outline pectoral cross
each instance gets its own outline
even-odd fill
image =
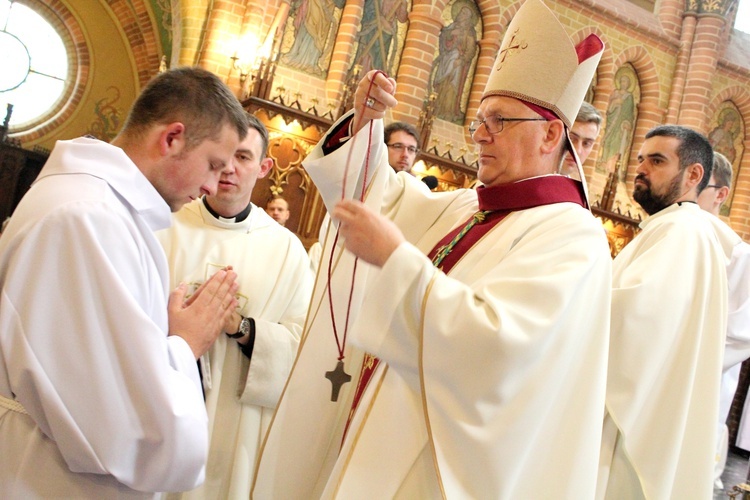
[[[331,401],[336,403],[342,385],[351,381],[351,376],[344,371],[344,365],[343,360],[339,360],[334,371],[327,371],[325,377],[331,381],[332,385]]]

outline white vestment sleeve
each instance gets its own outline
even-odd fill
[[[176,370],[183,373],[191,379],[199,391],[203,391],[199,373],[195,368],[196,363],[193,351],[183,338],[175,335],[167,337],[169,352],[170,365]]]
[[[728,305],[729,315],[727,325],[726,347],[724,363],[725,370],[734,365],[742,362],[750,357],[750,245],[742,241],[734,248],[730,264],[727,268],[727,275],[729,288]]]
[[[252,355],[240,400],[242,403],[259,405],[269,408],[275,408],[295,360],[310,299],[313,277],[303,248],[300,244],[300,249],[294,256],[285,260],[296,264],[282,273],[286,278],[279,287],[279,292],[289,295],[288,304],[279,322],[255,318],[256,334]]]
[[[328,155],[324,155],[322,147],[319,143],[306,158],[304,163],[306,170],[314,182],[324,201],[328,213],[332,212],[336,202],[342,199],[342,192],[346,199],[360,199],[363,183],[367,180],[368,186],[374,177],[377,170],[384,170],[383,159],[386,149],[383,140],[383,125],[382,120],[371,121],[372,133],[370,129],[370,125],[366,125],[343,146]],[[339,119],[337,123],[347,119],[352,112]],[[332,165],[336,167],[334,173],[328,167]],[[370,148],[370,156],[366,155]],[[322,166],[319,173],[318,166]]]

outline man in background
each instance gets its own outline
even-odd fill
[[[727,458],[728,442],[728,430],[726,422],[737,387],[742,362],[750,356],[750,245],[740,240],[733,250],[731,260],[727,266],[728,298],[728,314],[723,368],[721,380],[716,458],[714,477],[717,487],[722,487],[721,478]],[[698,196],[697,203],[704,210],[718,217],[722,206],[727,199],[732,182],[732,166],[724,155],[715,151],[713,168],[708,184]]]
[[[218,268],[188,300],[182,283],[167,297],[169,278],[166,257],[153,232],[170,226],[170,213],[201,194],[215,194],[220,174],[247,133],[246,114],[232,92],[213,74],[196,68],[180,68],[160,74],[150,82],[136,100],[122,130],[111,144],[87,138],[58,142],[36,181],[20,202],[0,240],[0,498],[150,498],[157,492],[191,489],[203,482],[208,451],[208,432],[205,406],[195,360],[209,348],[236,305],[235,272]]]
[[[407,123],[401,122],[394,122],[385,127],[384,132],[384,140],[388,150],[388,163],[397,173],[403,171],[411,174],[411,169],[414,163],[419,150],[418,143],[419,135],[415,127]]]
[[[706,137],[685,127],[667,125],[657,127],[648,132],[638,155],[633,197],[649,215],[640,225],[642,230],[615,258],[613,266],[612,318],[606,408],[603,433],[598,498],[710,498],[712,494],[716,422],[718,417],[719,385],[723,354],[727,306],[726,262],[738,240],[737,236],[716,218],[701,210],[696,203],[699,194],[708,184],[712,172],[713,151]]]
[[[601,116],[594,106],[585,101],[583,101],[576,117],[576,119],[569,133],[571,141],[578,155],[581,164],[585,163],[593,148],[599,133],[602,120]],[[566,155],[561,171],[561,174],[569,176],[577,176],[578,172],[575,160],[569,151]]]
[[[275,196],[267,202],[265,209],[266,213],[281,226],[285,226],[290,216],[289,204],[282,196]]]
[[[224,333],[200,360],[209,419],[210,441],[206,482],[203,486],[175,498],[214,498],[246,500],[249,496],[258,450],[295,358],[312,289],[312,273],[304,247],[295,235],[272,220],[263,210],[251,203],[251,195],[257,179],[265,177],[273,165],[267,156],[268,131],[254,115],[248,115],[249,131],[230,162],[222,168],[217,191],[192,202],[175,215],[173,227],[158,235],[165,248],[173,282],[186,282],[191,289],[200,286],[215,268],[231,266],[238,275],[237,309],[223,326]]]

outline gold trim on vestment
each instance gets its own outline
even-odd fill
[[[21,405],[18,401],[10,399],[0,395],[0,406],[14,412],[26,415],[29,415],[25,408]]]
[[[447,498],[441,475],[428,412],[423,363],[424,339],[424,332],[427,302],[428,297],[437,278],[440,272],[436,267],[435,271],[425,291],[421,306],[421,313],[419,335],[418,367],[421,389],[421,396],[426,428],[431,449],[436,474],[441,493],[443,499]]]
[[[423,363],[424,335],[427,301],[439,274],[444,272],[436,267],[436,271],[433,275],[425,291],[421,306],[421,313],[419,335],[419,340],[418,367],[421,387],[423,410],[428,437],[429,442],[431,447],[436,474],[443,499],[447,499],[447,495],[444,487],[439,465],[437,458],[437,454],[431,427],[426,397],[426,390]],[[513,211],[504,217],[472,245],[456,262],[451,269],[451,271],[457,268],[466,255],[499,227],[504,224],[513,216]]]
[[[350,463],[359,440],[362,431],[370,414],[386,376],[387,372],[389,366],[381,361],[383,368],[383,372],[378,381],[372,397],[369,402],[369,404],[358,428],[357,427],[356,433],[352,438],[352,443],[340,471],[335,488],[331,497],[335,497],[338,493],[341,487],[346,470]],[[340,454],[337,461],[341,459]],[[376,376],[374,372],[372,376]]]
[[[329,216],[329,220],[321,250],[321,255],[313,286],[313,293],[310,299],[308,311],[301,336],[297,354],[279,399],[276,410],[279,408],[286,392],[297,364],[310,329],[316,318],[321,308],[324,301],[327,297],[328,283],[323,289],[318,304],[313,315],[314,298],[314,294],[321,276],[321,271],[325,266],[322,265],[326,256],[326,250],[329,239],[329,235],[332,230],[333,224],[333,220]],[[250,496],[252,499],[254,493],[255,487],[257,481],[259,469],[267,440],[271,432],[278,411],[274,411],[273,415],[259,449],[253,475]],[[330,272],[332,277],[337,268],[340,260],[346,250],[342,244],[339,249],[339,253],[335,258],[331,266]],[[369,194],[378,171],[379,170],[375,170],[375,174],[370,178],[370,182],[367,186],[365,192],[365,201]],[[335,247],[332,252],[336,250]]]
[[[290,382],[298,361],[311,326],[314,322],[327,295],[327,283],[323,290],[318,304],[313,313],[314,299],[314,294],[311,296],[308,311],[300,340],[300,344],[292,367],[279,399],[277,410],[283,400],[285,394]],[[258,452],[253,475],[252,486],[250,495],[251,499],[253,496],[260,466],[267,441],[276,418],[277,412],[276,410],[272,417]],[[323,246],[321,252],[321,263],[322,263],[328,241],[328,236],[333,223],[330,218],[326,232]],[[345,249],[341,246],[338,256],[334,260],[332,269],[336,269]],[[319,266],[317,270],[312,292],[314,292],[317,286],[321,272],[323,266]]]

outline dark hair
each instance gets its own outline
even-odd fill
[[[427,185],[430,190],[432,190],[438,187],[438,178],[432,175],[428,175],[421,178],[421,180]]]
[[[731,187],[733,172],[732,166],[728,159],[722,154],[718,152],[714,152],[713,170],[713,174],[716,184],[721,187]]]
[[[248,128],[252,128],[256,130],[261,137],[262,145],[261,154],[259,160],[263,159],[267,156],[269,141],[269,135],[268,131],[264,125],[257,117],[252,114],[248,112],[247,114]]]
[[[677,138],[680,142],[677,152],[680,162],[680,170],[684,169],[693,164],[698,163],[702,165],[704,172],[703,177],[697,187],[697,192],[701,192],[707,185],[711,176],[714,158],[713,154],[713,150],[707,138],[703,135],[693,130],[683,126],[673,125],[662,125],[651,129],[645,136],[646,139],[657,136]]]
[[[287,208],[289,208],[289,202],[283,196],[279,195],[272,195],[271,197],[266,200],[265,207],[267,208],[269,204],[277,200],[279,200],[283,201],[287,204]]]
[[[187,149],[192,149],[207,139],[217,140],[224,126],[228,124],[236,130],[241,141],[246,137],[248,129],[247,114],[229,88],[214,74],[201,68],[183,67],[162,72],[149,82],[138,97],[133,105],[123,128],[124,133],[137,136],[153,125],[180,122],[184,124]]]
[[[402,131],[412,136],[419,145],[419,135],[415,127],[407,123],[403,122],[393,122],[386,126],[384,130],[384,140],[386,144],[390,141],[391,134],[398,131]]]
[[[602,116],[594,106],[587,102],[583,101],[574,122],[589,123],[593,123],[600,127],[602,121]]]

